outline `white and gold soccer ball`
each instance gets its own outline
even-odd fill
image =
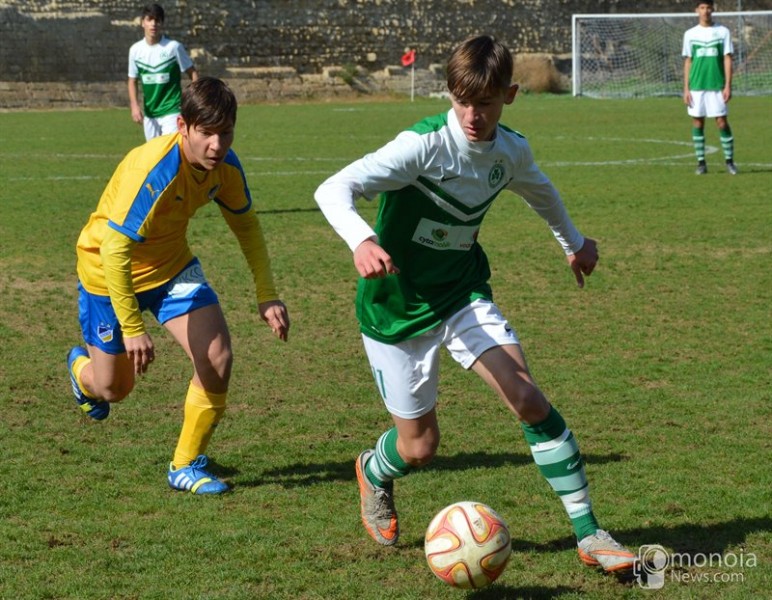
[[[432,572],[439,578],[452,586],[465,589],[475,589],[484,587],[497,579],[504,570],[511,555],[511,538],[506,522],[492,509],[483,503],[470,501],[462,501],[450,505],[441,510],[432,520],[425,535],[425,552],[428,564]]]

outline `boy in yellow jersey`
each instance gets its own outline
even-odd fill
[[[233,92],[219,79],[205,76],[184,90],[177,134],[158,137],[129,152],[117,168],[77,242],[80,323],[87,349],[76,345],[68,354],[67,361],[76,402],[87,415],[100,421],[108,416],[111,403],[124,399],[134,387],[136,376],[145,373],[155,358],[155,346],[144,325],[141,311],[149,310],[183,348],[193,363],[193,376],[186,396],[182,431],[167,475],[170,487],[199,494],[219,494],[229,487],[207,471],[206,446],[224,411],[232,362],[230,334],[216,295],[207,282],[198,259],[193,256],[186,238],[187,223],[198,208],[214,200],[237,239],[251,269],[255,284],[259,315],[279,338],[286,342],[290,325],[287,311],[274,287],[266,245],[240,162],[231,148],[238,106]]]

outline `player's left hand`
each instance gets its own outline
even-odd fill
[[[277,337],[286,342],[288,338],[288,334],[290,326],[290,321],[286,307],[282,301],[278,300],[259,303],[258,308],[261,319],[266,322]]]
[[[580,288],[584,288],[584,276],[589,276],[593,271],[598,261],[599,257],[596,241],[590,238],[585,238],[584,244],[581,249],[574,254],[569,255],[567,257],[570,267],[574,273],[577,283]]]

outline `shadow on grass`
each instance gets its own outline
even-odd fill
[[[355,479],[354,461],[355,457],[343,462],[313,463],[298,463],[264,471],[261,477],[254,480],[240,481],[237,485],[249,487],[271,484],[287,487],[303,487],[325,482],[338,481],[350,481]],[[461,453],[451,456],[438,456],[419,472],[444,471],[460,471],[472,469],[495,468],[510,466],[528,466],[534,464],[530,454],[473,452],[474,453]],[[595,465],[623,461],[627,458],[620,454],[610,454],[606,455],[585,455],[586,462]]]
[[[671,527],[665,526],[631,529],[625,531],[622,537],[630,543],[635,542],[641,545],[646,544],[650,545],[657,544],[672,552],[692,555],[701,554],[722,553],[735,546],[743,545],[749,534],[760,532],[772,532],[772,516],[738,518],[727,521],[700,524],[696,523],[681,524]],[[749,552],[753,552],[753,548],[744,548]]]
[[[754,533],[772,531],[772,517],[759,517],[739,518],[713,523],[693,523],[668,526],[643,527],[633,529],[613,530],[613,535],[619,541],[636,553],[642,545],[660,545],[672,553],[680,553],[692,555],[701,554],[723,553],[732,548],[744,544],[748,536]],[[526,540],[512,539],[513,551],[528,552],[541,552],[548,553],[574,549],[576,545],[576,538],[572,535],[542,543],[532,542]],[[415,541],[418,546],[423,544],[423,538]],[[753,552],[748,547],[747,552]]]
[[[544,587],[521,587],[503,586],[494,584],[483,589],[471,592],[466,595],[466,600],[521,600],[525,598],[533,600],[549,599],[571,594],[575,596],[578,590],[565,587],[556,587],[552,588]]]

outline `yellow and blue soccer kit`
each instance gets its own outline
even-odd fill
[[[145,333],[140,304],[143,297],[185,273],[192,272],[191,284],[205,283],[187,241],[186,234],[189,220],[198,209],[212,201],[218,204],[225,219],[237,238],[253,274],[258,303],[277,299],[265,242],[241,165],[235,153],[231,149],[223,162],[210,172],[197,170],[184,159],[181,135],[175,134],[157,138],[131,151],[118,166],[103,193],[96,209],[91,215],[77,242],[77,270],[81,287],[91,295],[109,297],[124,337],[135,337]],[[97,344],[106,337],[119,338],[114,331],[83,331],[87,342],[98,336]],[[100,323],[92,323],[91,327],[99,327]]]

